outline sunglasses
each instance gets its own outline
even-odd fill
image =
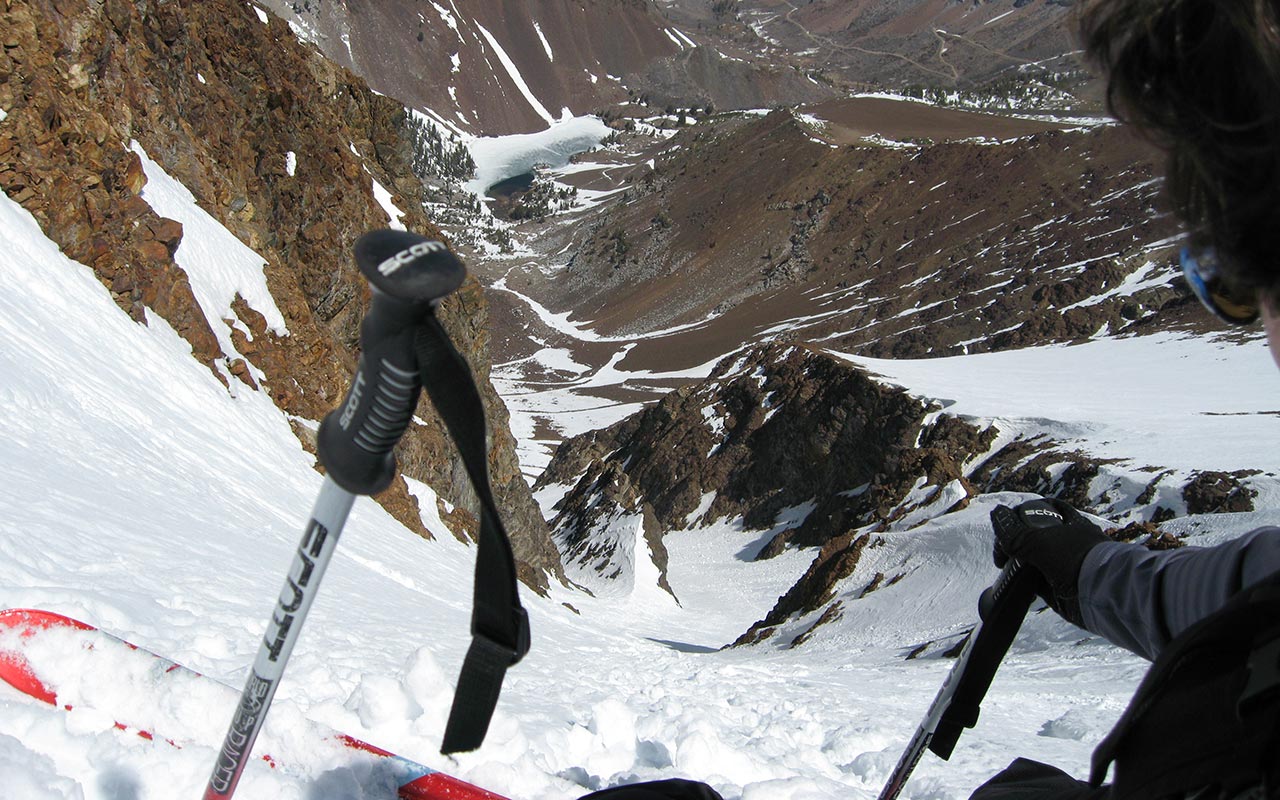
[[[1211,248],[1195,251],[1185,246],[1180,252],[1180,261],[1184,277],[1195,295],[1207,309],[1220,319],[1230,324],[1243,326],[1254,323],[1259,318],[1259,302],[1256,292],[1234,287],[1221,275],[1217,253]]]

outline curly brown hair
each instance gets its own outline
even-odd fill
[[[1275,232],[1280,231],[1280,0],[1085,0],[1078,15],[1081,38],[1090,56],[1102,66],[1108,75],[1107,102],[1112,114],[1139,127],[1167,153],[1167,187],[1177,213],[1187,222],[1194,244],[1216,246],[1225,273],[1237,285],[1262,289],[1272,298],[1280,297],[1280,249]]]

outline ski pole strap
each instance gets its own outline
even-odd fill
[[[498,513],[489,478],[485,422],[481,398],[470,369],[433,313],[419,324],[414,341],[422,384],[454,441],[480,502],[480,529],[477,552],[472,621],[472,642],[463,664],[441,750],[443,754],[475,750],[483,742],[508,668],[521,660],[531,647],[527,613],[519,601],[515,561],[510,542]]]

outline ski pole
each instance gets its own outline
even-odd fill
[[[444,244],[409,232],[384,230],[364,234],[354,246],[355,262],[372,287],[373,302],[361,325],[361,359],[346,396],[338,408],[325,417],[318,433],[317,450],[327,473],[222,746],[204,796],[205,800],[226,800],[233,795],[302,626],[356,496],[381,492],[395,477],[394,448],[413,417],[421,389],[414,346],[416,330],[440,299],[456,289],[465,277],[465,268]]]
[[[927,748],[945,760],[949,759],[963,729],[973,727],[978,720],[981,704],[1000,664],[1012,643],[1035,596],[1035,574],[1011,559],[994,584],[982,593],[979,603],[979,622],[967,639],[960,654],[882,791],[878,800],[896,799]]]

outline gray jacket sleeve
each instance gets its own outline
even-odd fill
[[[1280,569],[1280,528],[1264,526],[1237,539],[1211,547],[1190,547],[1154,552],[1139,545],[1115,542],[1096,545],[1083,562],[1078,582],[1080,606],[1085,628],[1132,652],[1153,660],[1167,643],[1191,625],[1222,607],[1232,595]]]

